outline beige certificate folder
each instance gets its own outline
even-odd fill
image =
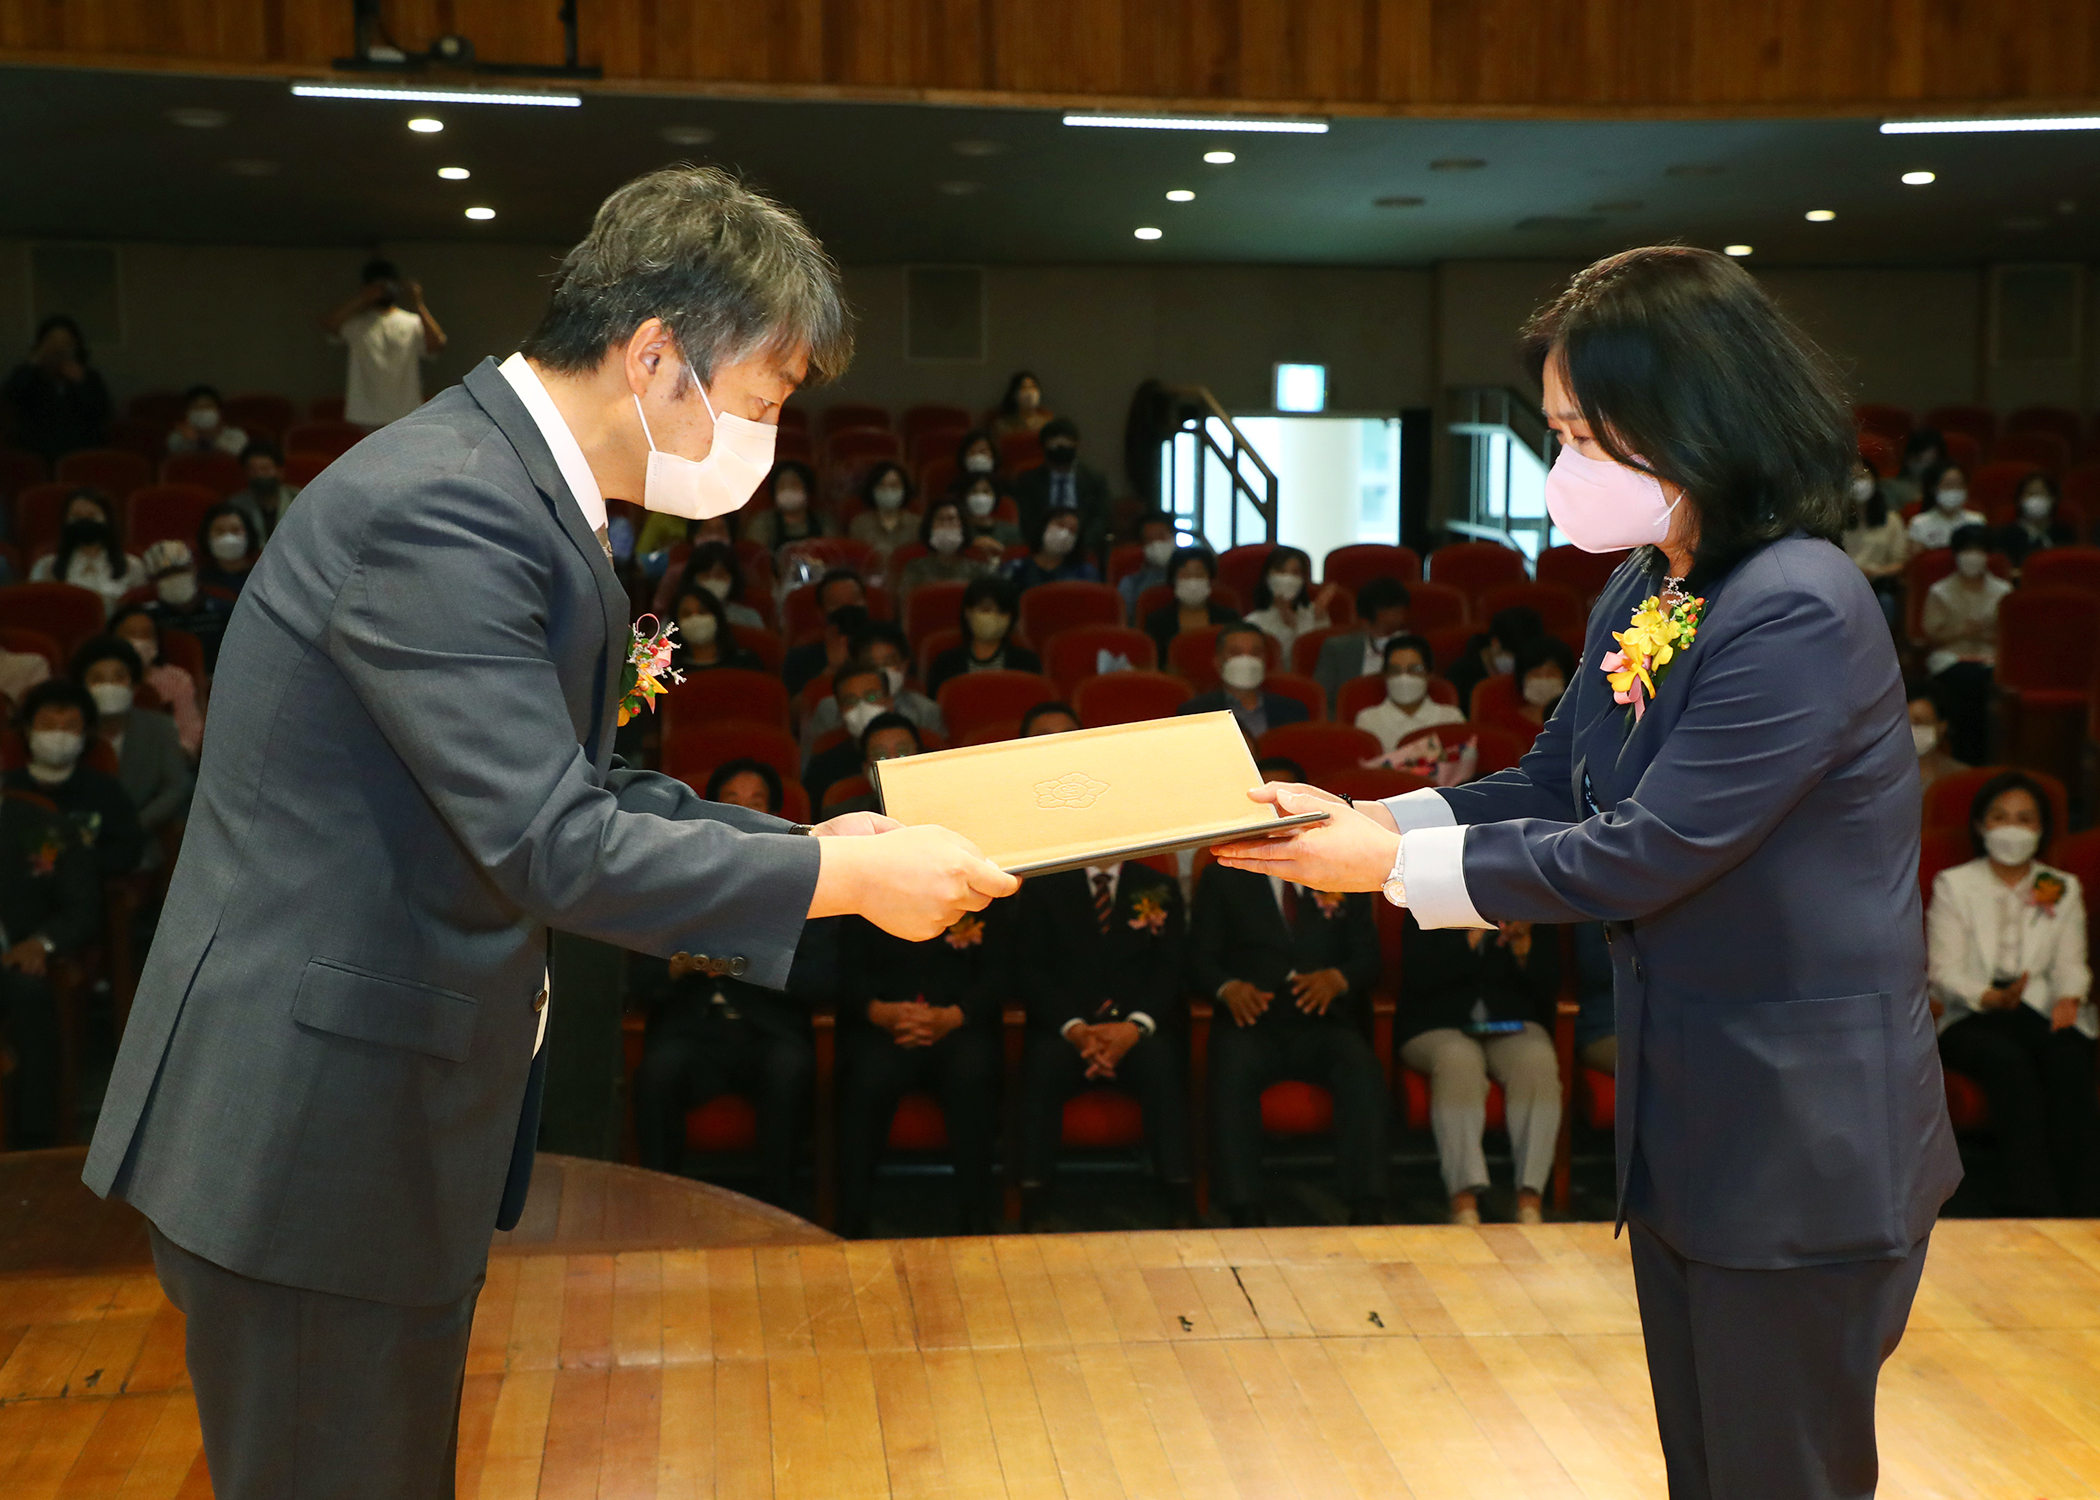
[[[929,753],[880,762],[873,768],[885,813],[908,825],[940,824],[971,838],[994,863],[1016,875],[1040,874],[1265,834],[1325,819],[1324,812],[1285,817],[1246,796],[1262,780],[1231,713],[1218,711]]]

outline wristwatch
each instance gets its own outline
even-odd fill
[[[1387,900],[1396,906],[1404,907],[1406,903],[1405,887],[1403,873],[1404,849],[1404,833],[1396,845],[1395,861],[1381,888]]]

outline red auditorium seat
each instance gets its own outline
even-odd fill
[[[772,766],[784,779],[800,776],[800,750],[795,738],[784,729],[760,724],[732,723],[711,725],[676,736],[662,745],[662,770],[704,794],[707,779],[718,765],[734,759],[752,758]]]
[[[785,405],[782,410],[779,424],[783,433],[791,431],[805,434],[810,431],[812,424],[811,413],[808,407],[800,405]]]
[[[2031,553],[2022,567],[2022,590],[2070,590],[2100,597],[2100,546],[2067,546]]]
[[[110,423],[105,447],[136,455],[156,466],[166,454],[167,427],[130,418],[117,418]]]
[[[1376,577],[1395,577],[1411,586],[1422,578],[1421,556],[1412,548],[1387,544],[1352,544],[1330,550],[1321,564],[1321,582],[1336,584],[1352,596],[1369,580]]]
[[[1069,697],[1083,680],[1100,672],[1099,655],[1105,651],[1128,661],[1130,669],[1151,672],[1157,667],[1157,646],[1146,632],[1119,625],[1081,625],[1064,628],[1048,641],[1043,652],[1045,671],[1058,685],[1061,692]]]
[[[723,1093],[690,1110],[686,1118],[686,1144],[689,1150],[706,1153],[742,1153],[756,1150],[758,1143],[758,1120],[755,1108],[747,1098],[738,1093]]]
[[[54,482],[45,482],[26,487],[14,496],[12,537],[26,562],[33,562],[36,557],[56,546],[61,529],[66,502],[76,486]]]
[[[57,640],[46,631],[19,626],[0,626],[0,649],[17,654],[33,654],[43,656],[49,665],[53,676],[65,676],[67,662],[66,655]]]
[[[333,462],[334,456],[315,453],[288,453],[282,470],[284,482],[297,488],[302,488],[311,483]]]
[[[1171,638],[1167,669],[1187,679],[1200,692],[1209,692],[1219,687],[1216,659],[1216,639],[1222,627],[1213,625],[1199,630],[1185,631]],[[1263,633],[1265,661],[1271,672],[1281,668],[1281,643]]]
[[[1326,1134],[1332,1130],[1334,1110],[1332,1095],[1323,1087],[1296,1080],[1285,1080],[1265,1088],[1260,1099],[1262,1121],[1265,1132],[1273,1136],[1294,1137]]]
[[[222,501],[222,493],[193,483],[165,483],[141,488],[131,495],[125,509],[128,548],[136,554],[160,540],[178,540],[195,549],[198,529],[206,512]]]
[[[338,457],[361,441],[369,432],[363,425],[340,420],[316,420],[291,427],[284,433],[281,446],[287,454],[302,453]]]
[[[1308,631],[1295,638],[1291,650],[1291,670],[1304,675],[1314,675],[1318,661],[1327,640],[1339,633],[1344,633],[1344,627],[1330,626]]]
[[[1588,553],[1569,544],[1546,549],[1539,557],[1536,568],[1536,582],[1554,584],[1567,589],[1585,602],[1585,607],[1601,593],[1615,570],[1630,554],[1624,551],[1607,553]]]
[[[1062,1108],[1061,1145],[1075,1149],[1117,1149],[1133,1147],[1144,1141],[1143,1111],[1137,1099],[1120,1088],[1101,1086],[1088,1089],[1068,1099]]]
[[[784,666],[785,644],[779,635],[771,631],[751,626],[733,625],[732,629],[738,644],[758,657],[765,671],[778,675]]]
[[[137,454],[111,449],[93,449],[68,454],[58,460],[54,477],[58,482],[71,486],[91,486],[101,490],[120,504],[132,491],[152,482],[154,465]]]
[[[901,444],[895,434],[885,429],[853,427],[833,431],[823,440],[826,464],[831,476],[833,494],[840,495],[857,488],[860,476],[875,464],[883,461],[902,462]]]
[[[1988,407],[1973,405],[1948,405],[1931,409],[1925,414],[1924,426],[1938,432],[1946,439],[1959,434],[1971,440],[1979,451],[1987,451],[1996,435],[1996,416]]]
[[[1432,581],[1423,581],[1407,585],[1411,596],[1409,629],[1413,633],[1427,635],[1432,632],[1466,624],[1470,617],[1470,597],[1457,587]]]
[[[1484,678],[1475,685],[1465,712],[1468,718],[1477,722],[1493,722],[1512,713],[1519,701],[1512,674],[1495,674]]]
[[[837,402],[825,408],[818,421],[817,430],[821,436],[828,437],[838,432],[854,428],[888,431],[892,430],[892,419],[886,407],[869,403]]]
[[[824,625],[817,609],[816,582],[792,588],[780,601],[783,633],[790,646],[814,640],[822,636]],[[879,582],[869,581],[863,573],[863,585],[870,617],[877,619],[890,619],[892,611],[889,593]]]
[[[1969,473],[1968,506],[1989,518],[2001,511],[2009,511],[2022,485],[2039,468],[2032,461],[2014,459],[1981,464]]]
[[[1580,635],[1587,625],[1588,608],[1584,597],[1558,585],[1527,582],[1494,588],[1479,596],[1476,618],[1484,624],[1502,609],[1527,606],[1539,612],[1548,633],[1556,635],[1571,631]]]
[[[1431,1089],[1428,1077],[1413,1069],[1403,1066],[1400,1070],[1400,1108],[1407,1127],[1414,1130],[1430,1129],[1430,1109]],[[1491,1080],[1486,1105],[1486,1124],[1488,1128],[1500,1130],[1506,1127],[1506,1102],[1500,1082]]]
[[[1975,857],[1972,839],[1965,826],[1927,828],[1922,829],[1919,880],[1921,901],[1929,907],[1934,879],[1943,871],[1964,863]]]
[[[292,401],[280,395],[248,392],[225,397],[221,405],[225,421],[246,431],[252,439],[260,434],[274,438],[290,429],[297,420],[297,413]]]
[[[1613,1074],[1585,1066],[1581,1069],[1578,1102],[1582,1118],[1594,1132],[1612,1132],[1615,1126],[1615,1078]]]
[[[184,419],[188,404],[180,391],[154,391],[140,393],[132,397],[126,407],[126,415],[130,418],[157,426],[163,433]]]
[[[2039,405],[2021,408],[2012,413],[2005,423],[2005,434],[2012,435],[2039,432],[2054,435],[2063,441],[2067,452],[2076,452],[2081,446],[2084,435],[2083,426],[2076,412],[2061,406]]]
[[[961,603],[968,584],[962,580],[946,580],[922,584],[906,597],[904,628],[910,646],[914,649],[934,630],[959,628],[961,623]]]
[[[1858,435],[1856,449],[1861,461],[1875,474],[1884,478],[1893,477],[1900,469],[1902,446],[1878,433],[1863,432]]]
[[[1043,462],[1042,446],[1037,434],[1030,432],[1010,432],[999,436],[998,443],[1000,472],[1010,478],[1030,469],[1040,467]]]
[[[1965,1075],[1943,1067],[1944,1087],[1951,1123],[1956,1132],[1971,1132],[1989,1129],[1990,1119],[1987,1100],[1981,1088]]]
[[[829,817],[841,803],[871,796],[875,792],[871,781],[864,775],[854,775],[839,779],[826,788],[821,800],[820,817]]]
[[[1328,717],[1326,695],[1318,682],[1311,676],[1284,672],[1274,672],[1267,675],[1263,684],[1264,691],[1296,700],[1307,708],[1308,722],[1317,724],[1326,722]]]
[[[1119,626],[1124,623],[1120,596],[1110,585],[1090,581],[1070,580],[1042,583],[1021,593],[1019,604],[1019,624],[1022,635],[1039,651],[1059,632],[1070,627],[1089,625]]]
[[[63,582],[33,582],[0,587],[0,626],[28,629],[51,635],[68,656],[83,640],[102,631],[106,615],[101,594]]]
[[[1171,584],[1157,584],[1144,589],[1138,596],[1131,623],[1141,626],[1150,615],[1174,603],[1174,594]],[[1237,613],[1242,611],[1243,601],[1237,591],[1221,581],[1213,581],[1212,602]]]
[[[346,398],[339,395],[317,397],[309,402],[307,415],[311,421],[342,421]]]
[[[48,467],[40,455],[14,448],[0,448],[0,499],[11,500],[22,491],[34,485],[45,483],[49,476]]]
[[[2068,468],[2073,449],[2062,437],[2050,432],[2031,431],[2020,433],[2008,433],[1999,437],[1991,448],[1992,464],[2024,462],[2051,474],[2059,474]]]
[[[1264,563],[1276,546],[1271,543],[1257,543],[1231,548],[1218,555],[1218,577],[1251,603],[1257,588],[1263,581]]]
[[[224,497],[242,489],[246,482],[246,474],[239,459],[234,455],[219,451],[170,454],[161,460],[159,473],[161,484],[194,485],[208,490],[216,497]]]
[[[904,1096],[891,1120],[886,1144],[890,1150],[941,1151],[948,1149],[949,1139],[942,1108],[934,1095],[914,1091]]]
[[[1523,555],[1514,549],[1491,541],[1449,543],[1433,551],[1427,561],[1428,577],[1432,581],[1456,587],[1475,603],[1487,592],[1498,587],[1529,582]]]
[[[1970,805],[1981,786],[1993,777],[2016,767],[1993,765],[1955,772],[1933,783],[1924,793],[1922,822],[1925,829],[1945,828],[1964,832],[1968,827]],[[2025,770],[2026,774],[2038,782],[2049,796],[2055,828],[2060,831],[2070,827],[2068,795],[2063,781],[2047,772]],[[2050,858],[2046,849],[2041,857]]]
[[[1967,473],[1972,473],[1981,465],[1988,450],[1986,445],[1967,432],[1953,431],[1941,434],[1949,462]]]
[[[1914,426],[1913,414],[1909,408],[1882,403],[1865,403],[1854,406],[1855,421],[1861,433],[1872,433],[1893,444],[1900,452]]]
[[[200,639],[187,631],[165,626],[161,632],[161,655],[164,660],[188,672],[194,681],[202,683],[206,676],[204,655]]]
[[[1145,566],[1142,544],[1133,542],[1118,543],[1110,549],[1108,561],[1107,581],[1112,586],[1119,584],[1122,578],[1138,571]]]
[[[1192,686],[1182,677],[1153,671],[1133,671],[1098,675],[1080,681],[1070,698],[1083,726],[1093,728],[1171,716],[1194,694]]]
[[[724,723],[746,723],[788,728],[788,693],[782,679],[764,672],[726,667],[686,674],[684,682],[673,684],[655,705],[662,736],[666,745],[678,734]]]
[[[2082,721],[2100,657],[2100,596],[2069,589],[2025,586],[2007,595],[1999,604],[1996,687],[2011,700],[2004,706],[2017,711],[2004,726],[2009,745],[2020,747],[2030,714],[2075,712]],[[2017,755],[2025,763],[2032,755]]]
[[[1258,758],[1285,757],[1299,764],[1309,781],[1320,785],[1332,773],[1359,769],[1364,761],[1382,753],[1376,737],[1351,725],[1327,723],[1296,723],[1270,729],[1257,740]]]
[[[1003,721],[1018,721],[1031,706],[1058,698],[1058,688],[1050,678],[1039,673],[1000,670],[965,673],[944,682],[937,699],[943,718],[957,744],[967,743],[970,730]]]

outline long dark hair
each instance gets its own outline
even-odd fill
[[[1693,577],[1716,579],[1754,549],[1798,529],[1835,543],[1850,512],[1849,479],[1857,455],[1854,425],[1828,361],[1738,263],[1713,252],[1682,246],[1655,246],[1622,252],[1582,270],[1553,302],[1533,315],[1523,330],[1522,349],[1535,380],[1555,361],[1586,424],[1611,458],[1682,488],[1700,523]]]

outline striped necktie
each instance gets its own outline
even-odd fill
[[[612,559],[613,555],[609,540],[608,527],[600,525],[594,533],[609,560]]]
[[[1114,899],[1112,875],[1104,872],[1093,875],[1095,910],[1099,929],[1104,936],[1109,932]]]

